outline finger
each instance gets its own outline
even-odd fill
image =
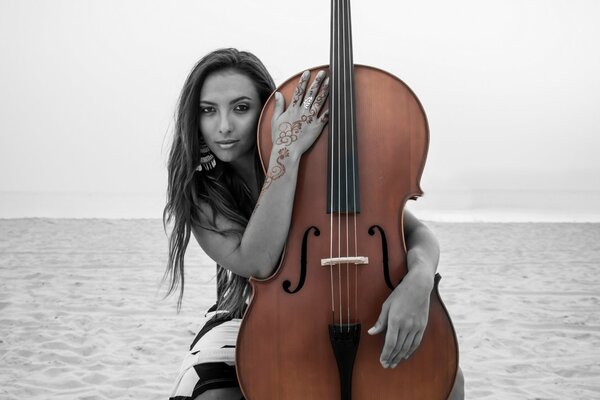
[[[329,110],[326,110],[319,119],[320,123],[323,125],[327,124],[329,120]],[[371,334],[375,334],[380,332],[371,333],[371,330],[369,330],[370,335]],[[373,329],[372,327],[371,329]]]
[[[400,352],[398,352],[389,362],[389,366],[390,368],[394,368],[404,359],[400,356]]]
[[[415,337],[412,344],[409,349],[406,357],[410,357],[418,347],[421,344],[424,333],[424,330],[419,330],[415,336]]]
[[[403,344],[398,346],[398,350],[394,357],[390,361],[391,368],[395,368],[399,362],[408,358],[410,354],[408,351],[413,342],[417,332],[408,332],[403,341]]]
[[[310,71],[304,71],[301,76],[299,81],[296,87],[292,102],[292,106],[297,107],[301,105],[303,99],[307,84],[310,78]]]
[[[398,332],[398,337],[395,348],[393,349],[392,353],[387,361],[390,366],[396,364],[401,354],[402,347],[409,333],[409,331],[405,329]]]
[[[406,359],[410,355],[409,350],[411,347],[417,332],[416,330],[411,330],[407,335],[400,350],[399,354],[401,358]]]
[[[329,93],[329,77],[327,77],[318,93],[318,94],[312,105],[310,113],[317,116],[326,100]]]
[[[303,107],[308,110],[311,109],[311,106],[315,100],[315,97],[319,91],[322,83],[326,76],[325,71],[319,71],[316,76],[314,81],[310,86],[306,94],[302,103]],[[315,113],[311,115],[316,115]]]
[[[276,92],[275,95],[275,101],[274,112],[272,118],[272,122],[277,120],[282,113],[284,112],[285,104],[285,100],[283,96],[280,92]]]
[[[398,323],[392,319],[388,321],[388,325],[385,337],[385,340],[382,352],[380,358],[381,365],[385,368],[389,367],[393,352],[394,352],[398,343],[399,335],[399,330],[400,328]]]

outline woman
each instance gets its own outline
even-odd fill
[[[164,213],[164,223],[172,226],[167,274],[170,279],[169,294],[180,288],[179,303],[183,294],[184,272],[184,255],[192,233],[206,254],[217,262],[217,304],[210,310],[215,313],[198,334],[183,365],[172,395],[174,399],[240,399],[242,395],[237,384],[234,365],[235,356],[234,349],[237,333],[249,293],[247,280],[250,276],[265,278],[272,274],[281,254],[290,223],[299,162],[302,155],[316,140],[328,121],[328,112],[322,108],[328,93],[328,79],[324,71],[318,72],[311,84],[309,71],[303,73],[294,97],[287,108],[281,93],[275,93],[275,111],[273,117],[273,147],[265,178],[260,167],[255,134],[259,115],[265,101],[276,87],[262,63],[252,54],[231,49],[214,51],[201,59],[188,76],[180,97],[174,139],[169,158],[168,200]],[[432,233],[409,212],[404,213],[404,224],[409,273],[383,304],[380,317],[369,334],[385,333],[385,344],[380,358],[383,367],[394,367],[413,352],[419,344],[427,321],[430,295],[439,255],[438,243]],[[286,127],[293,124],[297,127],[291,141]]]

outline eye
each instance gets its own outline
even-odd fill
[[[245,112],[249,110],[250,108],[248,104],[243,103],[235,106],[234,110],[237,112]]]
[[[207,114],[215,112],[215,108],[212,106],[206,106],[202,107],[202,105],[200,108],[200,112],[203,114]]]

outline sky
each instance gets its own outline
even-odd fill
[[[265,64],[278,84],[307,68],[329,63],[329,1],[320,0],[289,1],[277,0],[164,1],[0,0],[0,217],[160,217],[165,198],[167,158],[177,98],[187,74],[202,55],[217,48],[234,47],[254,52]],[[567,217],[575,212],[581,220],[600,220],[600,111],[600,2],[592,0],[501,0],[411,1],[353,0],[354,63],[377,66],[399,77],[414,90],[426,110],[430,127],[430,150],[421,184],[426,194],[417,203],[428,216],[441,212],[475,213],[502,209],[524,214],[526,219],[549,212]]]

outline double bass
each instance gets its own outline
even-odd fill
[[[329,70],[330,84],[328,102],[330,117],[326,130],[303,156],[300,166],[290,228],[283,255],[275,274],[264,280],[250,279],[252,295],[238,335],[236,351],[236,366],[240,386],[247,400],[287,400],[446,399],[451,391],[458,369],[458,346],[452,323],[438,293],[438,275],[431,293],[428,323],[420,345],[412,355],[394,368],[383,369],[379,361],[385,335],[368,335],[366,331],[377,319],[383,303],[407,273],[406,254],[403,231],[403,210],[407,200],[421,196],[420,179],[424,168],[429,142],[429,132],[426,116],[419,100],[405,83],[391,74],[373,67],[353,64],[349,0],[331,0],[331,48]],[[274,109],[274,95],[264,106],[259,122],[258,143],[263,167],[271,152],[271,119]],[[293,95],[300,73],[282,84],[278,89],[288,100]],[[312,72],[328,67],[316,67]]]

